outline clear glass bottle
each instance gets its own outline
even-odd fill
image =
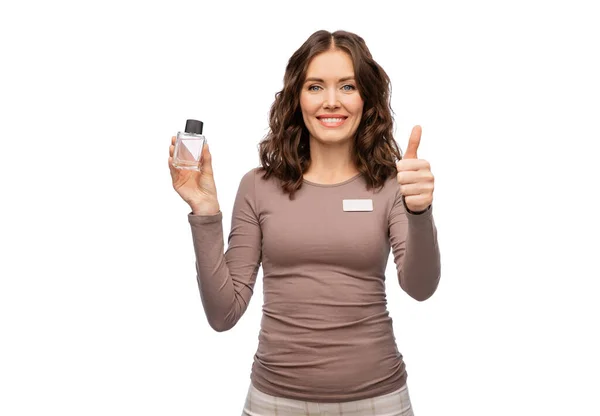
[[[186,121],[185,132],[178,132],[173,155],[173,166],[180,169],[201,170],[202,162],[202,152],[206,139],[202,134],[203,126],[203,121],[189,119]]]

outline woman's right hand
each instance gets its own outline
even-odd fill
[[[211,155],[206,142],[202,151],[202,167],[200,171],[185,169],[178,169],[173,166],[173,160],[174,148],[176,137],[173,136],[169,150],[169,157],[168,161],[174,189],[191,208],[194,215],[213,215],[218,213],[220,209],[217,197],[216,187],[213,174]]]

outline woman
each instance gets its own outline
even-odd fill
[[[192,207],[189,216],[194,243],[199,290],[209,323],[217,332],[232,328],[248,307],[259,266],[263,267],[264,304],[258,348],[254,360],[244,415],[295,415],[299,414],[360,415],[412,415],[402,354],[397,349],[385,297],[385,267],[392,248],[401,288],[418,301],[424,301],[436,291],[440,274],[439,250],[431,208],[434,180],[427,162],[416,157],[421,131],[417,125],[413,130],[403,159],[393,138],[388,75],[373,59],[362,38],[352,33],[317,31],[292,55],[286,69],[283,89],[277,95],[270,114],[270,132],[259,145],[262,167],[250,171],[242,178],[235,201],[228,248],[225,254],[222,221],[208,146],[204,148],[202,172],[179,170],[172,166],[173,144],[170,148],[169,165],[175,190]]]

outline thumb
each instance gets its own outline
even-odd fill
[[[208,142],[205,142],[202,152],[202,171],[207,174],[209,175],[213,175],[212,161],[212,157],[209,148]]]
[[[408,145],[404,157],[406,159],[417,159],[417,151],[420,143],[422,130],[421,126],[417,125],[413,127],[410,137]]]

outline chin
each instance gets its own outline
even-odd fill
[[[339,145],[349,143],[351,139],[350,137],[330,137],[316,136],[315,139],[318,142],[328,145]]]
[[[329,131],[317,131],[316,134],[311,133],[311,136],[317,141],[324,144],[342,144],[351,141],[352,135],[346,134],[348,133]]]

